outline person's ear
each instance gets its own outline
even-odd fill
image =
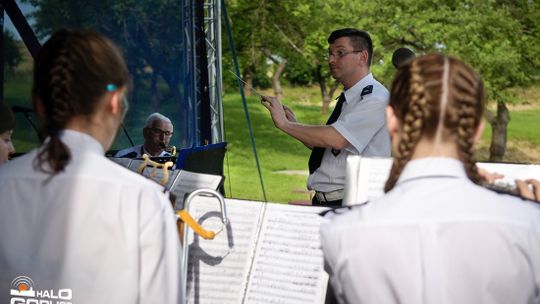
[[[387,106],[386,109],[386,113],[387,127],[389,132],[392,137],[399,133],[400,128],[400,123],[394,112],[393,108],[391,106]]]
[[[484,121],[482,118],[476,130],[473,138],[473,142],[476,143],[480,140],[481,136],[483,133],[485,126]]]
[[[367,65],[368,63],[369,55],[367,50],[364,50],[359,53],[360,61],[363,65]]]
[[[108,100],[108,108],[110,112],[114,115],[119,115],[120,112],[121,114],[122,108],[121,102],[122,96],[121,97],[122,92],[120,90],[116,90],[118,91],[111,92],[110,96]]]
[[[119,89],[109,93],[108,100],[107,99],[108,106],[108,110],[114,115],[120,115],[124,114],[125,108],[124,110],[125,105],[123,103],[124,94],[126,94],[126,90],[125,88],[121,88]]]

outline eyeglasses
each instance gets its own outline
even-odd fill
[[[342,58],[349,54],[354,53],[358,53],[364,51],[362,50],[354,50],[350,51],[340,50],[333,52],[329,50],[327,56],[326,54],[326,58],[327,60],[333,58],[341,59]]]
[[[160,136],[163,135],[166,137],[171,137],[173,134],[173,132],[160,129],[161,128],[157,128],[151,127],[153,128],[148,127],[150,128],[145,128],[151,131],[155,134]]]

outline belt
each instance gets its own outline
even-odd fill
[[[320,202],[330,202],[343,199],[343,195],[344,189],[338,189],[338,190],[327,192],[322,192],[316,191],[315,195]]]

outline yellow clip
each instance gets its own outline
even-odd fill
[[[212,240],[219,232],[219,230],[216,234],[215,232],[204,229],[200,224],[195,221],[187,211],[183,210],[179,211],[176,212],[176,213],[182,222],[186,224],[198,235],[207,240]],[[183,227],[179,225],[179,231],[180,235],[182,235],[184,227]]]
[[[138,168],[137,171],[141,175],[148,164],[149,165],[153,167],[153,169],[152,173],[150,173],[149,177],[152,178],[156,176],[156,171],[154,171],[158,168],[162,168],[163,171],[162,178],[159,182],[162,185],[166,185],[169,179],[169,173],[168,169],[173,167],[173,162],[169,161],[163,164],[156,162],[151,160],[147,154],[143,154],[142,158],[144,160]]]

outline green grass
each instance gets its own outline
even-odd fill
[[[523,141],[527,141],[533,144],[540,146],[540,109],[529,109],[525,110],[510,111],[511,119],[508,126],[508,138],[512,140]],[[491,128],[487,121],[485,129],[482,139],[486,141],[489,141],[491,137]]]
[[[268,112],[256,97],[248,97],[247,102],[266,192],[267,200],[275,202],[286,202],[294,200],[307,200],[310,196],[306,190],[307,164],[310,152],[304,145],[275,128]],[[240,95],[231,93],[223,97],[225,138],[229,144],[224,164],[226,196],[254,200],[263,200],[262,192]],[[532,107],[520,110],[511,110],[511,119],[508,129],[508,141],[526,142],[530,150],[540,150],[540,104],[536,98],[526,98]],[[294,110],[299,121],[310,124],[324,124],[329,114],[321,114],[321,102],[319,90],[315,87],[309,88],[294,88],[286,87],[284,91],[284,103]],[[30,75],[7,75],[5,86],[5,98],[9,104],[31,107],[30,95],[31,83]],[[142,141],[142,133],[137,131],[150,111],[150,95],[146,92],[140,92],[138,99],[134,101],[126,120],[126,125],[134,141],[138,143]],[[25,152],[35,147],[38,142],[36,135],[23,115],[17,113],[17,125],[14,135],[14,143],[17,151]],[[128,146],[127,139],[120,130],[112,149],[118,149]],[[165,113],[175,111],[175,103],[164,100],[160,110]],[[482,139],[488,143],[492,133],[488,123]],[[276,172],[284,170],[302,171],[306,174],[296,174],[288,175]],[[171,142],[178,143],[180,134],[180,126],[175,126],[175,136]],[[538,96],[539,86],[526,91],[532,96]],[[511,149],[515,155],[508,158],[520,160],[520,154]],[[271,90],[264,93],[271,95]],[[540,159],[532,161],[540,163]]]
[[[283,170],[293,170],[306,171],[308,159],[310,152],[304,145],[288,136],[275,128],[268,112],[260,103],[257,98],[249,97],[247,101],[265,189],[267,200],[277,202],[286,202],[292,200],[305,200],[309,198],[306,190],[306,175],[288,175],[275,172]],[[260,183],[241,100],[239,95],[227,95],[224,99],[224,120],[225,136],[229,144],[224,170],[227,176],[225,187],[228,196],[250,199],[263,200],[262,189]],[[319,108],[312,106],[297,106],[291,105],[302,121],[315,121],[320,119]]]

